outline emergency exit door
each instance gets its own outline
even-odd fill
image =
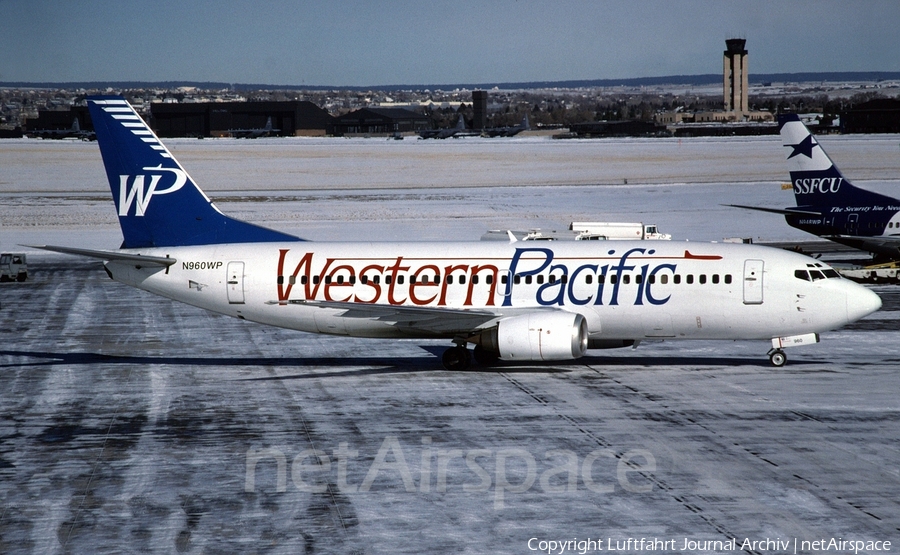
[[[244,291],[243,287],[244,273],[244,262],[229,262],[227,265],[227,296],[229,304],[244,304]]]
[[[763,290],[764,260],[759,260],[749,259],[745,260],[743,282],[743,298],[744,304],[763,304]]]

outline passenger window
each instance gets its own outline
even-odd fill
[[[589,274],[585,276],[585,283],[590,285],[593,281],[593,276]]]
[[[688,274],[687,276],[686,274],[686,283],[689,284],[693,284],[694,279],[692,274]]]
[[[660,277],[660,283],[664,285],[668,283],[668,275],[666,274],[662,274]],[[653,277],[652,275],[651,278]]]
[[[525,278],[525,284],[529,285],[532,284],[533,280],[533,276],[531,275],[526,275]]]
[[[724,277],[724,283],[727,284],[731,284],[732,282],[732,277],[730,274],[726,274]]]
[[[625,274],[622,279],[622,283],[627,285],[628,284],[630,283],[630,276],[629,274]]]
[[[466,277],[465,275],[461,275],[460,277],[459,275],[459,284],[462,285],[466,283]]]
[[[680,274],[675,274],[673,278],[674,285],[675,284],[680,284],[681,282],[681,278]]]
[[[537,284],[543,284],[544,282],[544,276],[542,275],[538,275],[537,278]]]
[[[487,275],[486,278],[486,284],[490,285],[491,284],[493,283],[493,275]]]
[[[705,274],[701,274],[699,277],[699,283],[701,284],[705,284],[707,280],[707,278]]]
[[[713,274],[712,277],[712,283],[715,284],[719,284],[720,280],[720,276],[717,274]]]
[[[508,274],[504,274],[502,275],[501,276],[501,284],[508,284]]]
[[[635,283],[637,284],[641,284],[643,279],[643,276],[639,274],[635,276]]]
[[[617,283],[617,274],[616,276],[615,274],[610,276],[609,283],[614,285],[615,284]]]
[[[360,277],[360,281],[363,285],[367,285],[368,283],[368,277],[367,275],[363,275]]]
[[[473,284],[477,285],[479,282],[479,277],[478,275],[474,275],[473,277],[472,275],[472,284]]]
[[[401,284],[400,285],[404,284],[405,276],[401,274],[397,276],[397,284]]]

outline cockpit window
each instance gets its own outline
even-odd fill
[[[816,281],[824,279],[840,278],[842,276],[835,270],[818,263],[816,264],[806,264],[811,269],[807,270],[794,270],[794,276],[795,278],[806,281]]]

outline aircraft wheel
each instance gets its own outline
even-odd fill
[[[480,345],[476,345],[473,350],[473,355],[475,360],[479,365],[486,366],[490,366],[496,363],[499,359],[499,354],[493,351],[487,350]]]
[[[776,367],[780,367],[784,366],[787,361],[786,355],[781,349],[773,351],[769,356],[771,364]]]
[[[446,370],[455,371],[462,371],[467,369],[469,365],[469,351],[463,346],[455,346],[446,350],[442,356],[442,365]]]

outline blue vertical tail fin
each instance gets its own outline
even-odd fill
[[[124,98],[116,96],[97,96],[86,98],[124,237],[122,248],[162,247],[232,243],[287,241],[299,241],[297,237],[265,228],[229,217],[220,212],[196,184],[144,121]]]
[[[857,187],[844,177],[809,130],[796,114],[779,115],[779,128],[784,148],[789,149],[787,159],[796,201],[798,207],[815,207],[821,211],[831,207],[866,206],[888,203],[898,204],[896,199]]]

